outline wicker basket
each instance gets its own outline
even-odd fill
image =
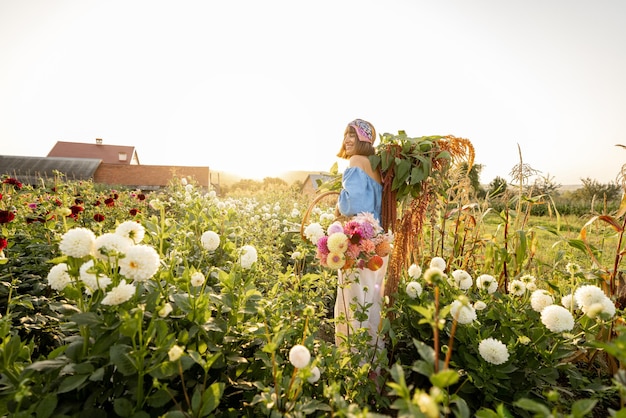
[[[341,193],[338,191],[327,191],[320,194],[315,197],[315,198],[310,204],[305,212],[301,222],[300,233],[301,237],[306,240],[304,233],[305,226],[309,219],[311,212],[318,203],[325,198],[329,196],[335,195],[339,195]]]

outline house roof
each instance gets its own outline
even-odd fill
[[[305,180],[303,184],[303,186],[307,184],[310,181],[312,185],[314,190],[317,190],[320,184],[331,180],[335,177],[331,174],[328,174],[320,173],[318,174],[309,174]]]
[[[48,157],[83,158],[100,159],[102,162],[110,164],[130,164],[132,163],[139,164],[138,158],[134,146],[108,145],[100,142],[94,143],[86,143],[58,141],[48,154]],[[126,159],[120,159],[123,154]]]
[[[101,159],[79,158],[39,157],[17,156],[6,156],[0,155],[0,175],[5,174],[17,178],[20,182],[34,185],[38,184],[41,178],[54,178],[57,171],[63,173],[68,180],[88,180],[93,178],[94,174],[101,162]]]

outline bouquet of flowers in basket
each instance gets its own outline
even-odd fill
[[[372,214],[368,213],[361,213],[344,222],[334,221],[325,232],[320,223],[312,223],[304,231],[305,236],[317,247],[316,257],[320,260],[321,265],[332,269],[367,268],[374,271],[382,267],[383,263],[383,257],[387,256],[391,251],[392,236],[384,231]]]

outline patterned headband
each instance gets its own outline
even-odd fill
[[[347,125],[354,127],[357,133],[358,139],[363,142],[373,143],[374,140],[371,125],[367,122],[361,119],[356,119]]]

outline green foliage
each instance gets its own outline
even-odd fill
[[[326,416],[349,417],[398,416],[584,416],[618,409],[624,397],[624,373],[609,368],[611,357],[623,361],[623,332],[612,335],[610,318],[593,318],[576,309],[574,329],[560,333],[550,332],[533,306],[531,289],[516,296],[506,285],[529,274],[536,277],[536,286],[549,292],[557,302],[583,284],[603,285],[608,273],[620,270],[613,262],[622,250],[614,239],[621,215],[587,224],[585,236],[568,237],[566,227],[536,224],[524,205],[533,206],[532,197],[524,200],[519,209],[498,211],[483,202],[466,201],[468,195],[445,190],[431,206],[419,256],[414,261],[425,270],[420,278],[403,271],[401,286],[385,312],[381,331],[386,339],[385,349],[373,355],[367,332],[359,330],[349,344],[335,345],[333,330],[336,274],[315,264],[314,247],[299,238],[300,222],[308,201],[279,184],[253,196],[220,198],[191,184],[173,183],[167,190],[145,193],[138,190],[105,190],[87,182],[58,182],[55,186],[36,188],[1,184],[0,209],[13,211],[16,219],[0,225],[0,236],[7,239],[0,275],[0,416],[165,416]],[[98,236],[114,232],[125,221],[134,221],[146,232],[140,244],[153,248],[159,260],[155,274],[144,280],[133,280],[120,269],[122,255],[73,257],[62,252],[59,244],[67,232],[82,226]],[[481,356],[478,344],[489,337],[505,344],[509,360],[497,366]],[[401,192],[432,168],[422,160],[419,170],[406,170],[400,161],[382,159],[401,173],[396,189]],[[53,289],[47,279],[52,266],[65,262],[71,281],[60,290]],[[112,280],[105,289],[89,288],[79,269],[87,260],[94,261],[90,272]],[[136,287],[129,299],[116,304],[102,303],[123,280]],[[310,351],[311,361],[305,368],[297,368],[288,360],[291,347],[302,344]],[[474,307],[477,319],[461,324],[454,315],[454,301]],[[446,261],[445,278],[426,280],[430,261],[437,256]],[[482,274],[491,274],[499,287],[492,293],[478,286],[476,280]],[[427,151],[431,137],[407,140],[406,156],[413,158],[411,145]],[[207,230],[219,235],[219,247],[208,251],[201,240]],[[250,266],[243,263],[241,249],[249,244],[259,256]],[[454,272],[462,269],[473,278],[471,287],[459,286]],[[415,300],[406,291],[407,283],[418,280],[423,290]],[[332,218],[332,207],[322,207],[312,215],[315,221]],[[584,267],[573,273],[566,266],[576,260]],[[547,256],[551,244],[562,249]],[[192,284],[200,273],[204,279],[201,284]],[[592,253],[599,263],[589,262]]]

